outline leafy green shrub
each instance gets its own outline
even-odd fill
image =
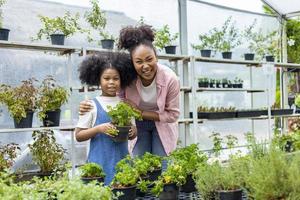
[[[12,166],[13,162],[13,160],[17,157],[17,153],[20,149],[19,145],[14,143],[10,143],[0,147],[0,172],[4,171],[4,170],[8,169]]]
[[[84,165],[80,167],[81,173],[81,177],[89,178],[98,177],[105,177],[105,175],[101,166],[96,163],[88,163],[84,164]]]
[[[116,170],[117,171],[115,175],[111,184],[113,188],[119,188],[132,186],[137,184],[139,178],[139,174],[138,174],[136,169],[131,166],[130,162],[131,160],[129,156],[117,163]]]
[[[35,86],[34,84],[37,80],[33,78],[30,78],[30,79],[22,81],[21,85],[16,87],[12,87],[4,84],[0,85],[0,103],[2,103],[6,105],[12,117],[19,123],[21,119],[26,117],[26,113],[29,111],[33,111],[36,109],[37,99],[38,90]]]
[[[170,33],[170,29],[168,25],[164,25],[162,28],[155,31],[155,36],[154,45],[159,49],[164,49],[165,45],[166,46],[172,45],[172,41],[173,42],[178,38],[179,34],[180,33],[177,33],[173,35]]]
[[[75,16],[71,16],[70,12],[66,12],[64,16],[62,17],[58,17],[52,18],[45,16],[39,15],[40,20],[42,23],[43,27],[40,29],[35,38],[32,38],[32,40],[40,40],[45,36],[49,41],[50,39],[50,35],[53,34],[64,34],[66,38],[67,37],[74,35],[77,31],[84,32],[86,32],[80,26],[78,21],[80,16],[77,12]]]
[[[56,139],[55,139],[53,130],[45,129],[44,130],[34,131],[32,132],[33,143],[28,145],[32,154],[34,160],[40,168],[42,173],[43,172],[52,172],[59,167],[60,164],[64,157],[65,150],[60,144],[56,143]]]
[[[46,112],[49,111],[54,111],[60,108],[63,104],[67,102],[69,95],[68,91],[63,87],[57,85],[55,79],[51,76],[47,76],[43,81],[40,87],[39,88],[39,98],[37,102],[37,105],[39,109],[39,111],[38,115],[41,120],[45,118],[46,116]]]

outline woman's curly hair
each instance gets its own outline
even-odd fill
[[[141,44],[143,44],[150,47],[154,50],[155,50],[153,45],[152,42],[154,41],[155,35],[154,31],[151,26],[147,25],[141,25],[136,27],[132,26],[128,26],[122,29],[121,29],[119,37],[118,48],[121,49],[129,50],[129,52],[133,52],[131,51],[136,47]]]
[[[119,52],[109,52],[107,53],[100,53],[89,56],[83,60],[78,69],[79,73],[79,78],[82,83],[92,86],[99,86],[101,76],[104,70],[110,68],[116,69],[119,72],[121,81],[121,88],[125,88],[125,87],[130,85],[136,78],[137,74],[130,57],[128,54]]]

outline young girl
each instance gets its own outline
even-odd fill
[[[127,86],[136,78],[136,73],[133,69],[132,62],[129,56],[123,53],[110,53],[108,54],[94,55],[89,57],[82,62],[79,68],[79,77],[82,83],[89,85],[100,85],[102,91],[101,95],[94,98],[92,102],[93,106],[92,110],[80,116],[75,132],[77,141],[85,141],[90,139],[90,145],[88,157],[88,162],[92,162],[100,164],[103,168],[106,175],[104,183],[107,185],[111,182],[115,172],[114,168],[117,162],[123,158],[128,154],[128,142],[115,142],[112,140],[108,130],[115,127],[111,124],[111,120],[107,114],[107,105],[114,106],[121,101],[117,94],[121,88],[125,88]],[[129,132],[129,139],[132,139],[136,137],[136,128],[134,125]]]

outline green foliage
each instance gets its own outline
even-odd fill
[[[172,45],[172,42],[176,40],[178,38],[179,34],[180,33],[177,33],[173,35],[170,33],[170,29],[168,25],[164,25],[162,28],[155,31],[155,35],[154,46],[158,48],[159,49],[164,49],[165,45],[166,46]]]
[[[197,37],[199,37],[200,44],[191,44],[192,48],[196,50],[205,50],[203,49],[215,50],[216,48],[216,41],[220,40],[219,39],[219,34],[217,34],[217,29],[215,28],[211,30],[206,34],[201,34]]]
[[[108,114],[111,118],[112,119],[112,123],[116,125],[117,126],[127,126],[131,125],[131,121],[133,117],[134,118],[140,120],[142,119],[141,113],[137,110],[129,105],[123,102],[119,102],[115,107],[109,106],[107,106],[108,110]]]
[[[200,152],[200,151],[197,144],[192,144],[188,146],[183,148],[177,148],[176,150],[172,151],[170,155],[170,159],[177,163],[177,162],[184,166],[184,170],[186,171],[186,174],[193,174],[196,170],[198,165],[206,162],[208,158],[207,157],[204,153]]]
[[[212,149],[216,157],[218,157],[219,156],[222,149],[222,143],[223,139],[221,138],[220,133],[214,132],[208,137],[211,138],[212,138],[213,142],[213,149]]]
[[[298,107],[300,107],[300,95],[297,95],[295,99],[295,105]]]
[[[247,145],[247,147],[249,151],[250,156],[256,159],[259,158],[263,157],[267,152],[267,150],[266,143],[264,142],[259,143],[255,137],[254,137],[253,133],[247,132],[245,135],[248,147]]]
[[[147,180],[148,181],[142,180],[140,180],[137,185],[137,188],[142,192],[147,192],[148,191],[148,187],[151,183],[151,182]]]
[[[288,144],[288,142],[290,143],[291,147],[290,151],[296,151],[300,150],[300,131],[294,131],[286,134],[280,134],[279,132],[275,132],[275,136],[272,141],[274,145],[278,146],[279,148],[280,149],[284,151]]]
[[[86,32],[80,26],[78,21],[80,17],[78,12],[75,16],[71,16],[70,12],[66,12],[64,16],[62,17],[58,17],[52,18],[45,16],[39,15],[40,21],[41,21],[43,26],[39,31],[37,34],[36,38],[32,38],[32,40],[41,40],[44,35],[49,41],[50,39],[50,35],[53,34],[64,34],[66,38],[67,37],[74,35],[77,31],[84,32]]]
[[[43,81],[40,87],[39,88],[39,94],[40,96],[37,102],[37,104],[39,111],[38,115],[41,120],[45,118],[46,116],[46,112],[49,111],[54,111],[60,108],[63,104],[67,102],[69,95],[68,91],[63,87],[56,85],[56,83],[55,79],[51,76],[47,76]]]
[[[117,171],[111,184],[112,186],[116,188],[125,187],[136,185],[138,181],[139,175],[136,169],[132,167],[130,163],[127,162],[131,160],[129,156],[124,159],[120,161],[117,165],[116,169]]]
[[[7,169],[8,169],[12,166],[13,162],[13,160],[17,157],[17,153],[20,149],[19,145],[14,143],[10,143],[0,147],[0,172],[2,172]]]
[[[21,119],[26,117],[26,112],[29,111],[34,111],[36,108],[38,90],[34,85],[34,84],[37,80],[33,78],[30,79],[22,81],[21,85],[16,87],[12,87],[4,84],[0,85],[0,103],[4,104],[7,106],[10,113],[13,118],[19,123]]]
[[[89,178],[100,177],[105,177],[104,171],[103,170],[101,166],[96,163],[88,163],[84,164],[84,165],[80,167],[81,173],[81,177]]]
[[[214,162],[212,165],[204,164],[200,166],[199,167],[196,173],[196,187],[201,194],[204,200],[205,199],[210,199],[215,191],[222,190],[233,190],[241,188],[241,183],[240,183],[238,178],[238,174],[235,167],[228,165],[230,166],[221,166],[219,162]]]
[[[0,28],[2,28],[3,24],[2,25],[3,21],[2,10],[0,10]],[[0,8],[5,4],[6,0],[0,0]]]
[[[300,18],[298,17],[299,18],[291,19],[287,20],[286,26],[286,30],[288,41],[287,49],[288,57],[288,61],[291,62],[296,63],[300,63]]]
[[[34,139],[33,143],[28,145],[32,154],[34,160],[40,168],[42,173],[43,172],[53,172],[53,170],[57,169],[59,166],[64,157],[65,150],[60,144],[56,143],[56,139],[55,139],[53,130],[45,129],[43,130],[37,131],[33,131],[32,135],[33,141]]]
[[[185,177],[187,176],[184,169],[182,168],[185,168],[177,163],[173,163],[173,164],[168,165],[167,169],[162,174],[158,179],[158,180],[154,182],[154,186],[150,192],[157,196],[163,191],[163,185],[166,184],[174,183],[179,186],[185,183],[186,179]]]

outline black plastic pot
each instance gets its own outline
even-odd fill
[[[35,171],[31,171],[29,172],[25,172],[20,174],[16,174],[15,177],[14,181],[17,182],[27,181],[31,181],[34,177],[37,177],[43,179],[52,175],[52,173],[50,172],[45,172]]]
[[[236,112],[234,111],[230,112],[208,112],[207,114],[207,118],[210,119],[216,119],[231,118],[235,118],[236,116]]]
[[[289,115],[293,113],[293,109],[273,109],[275,110],[272,109],[271,111],[271,115]]]
[[[64,45],[65,35],[63,34],[52,34],[50,35],[51,41],[51,43],[54,45]]]
[[[188,193],[193,192],[195,192],[196,191],[195,182],[191,174],[189,174],[186,179],[186,183],[185,184],[181,186],[181,191],[184,192]]]
[[[179,189],[177,185],[173,183],[171,184],[165,184],[163,187],[163,191],[160,193],[159,198],[161,200],[177,200],[178,198],[179,193]]]
[[[250,61],[254,60],[255,54],[253,53],[245,53],[244,55],[244,59],[247,60],[252,60]]]
[[[222,87],[224,88],[228,88],[228,83],[222,83]]]
[[[46,112],[46,116],[43,120],[43,126],[48,127],[59,126],[60,124],[60,115],[61,111],[59,108],[58,110],[52,111],[48,111]]]
[[[216,83],[216,88],[221,88],[221,85],[223,85],[219,82]]]
[[[149,177],[148,179],[149,181],[153,181],[157,180],[160,175],[161,175],[162,169],[160,168],[161,169],[156,169],[151,172],[149,172],[147,173]]]
[[[176,46],[165,46],[165,50],[166,54],[176,54]]]
[[[103,183],[104,182],[104,178],[102,177],[81,177],[82,182],[85,184],[87,184],[95,180],[99,183]]]
[[[201,56],[204,57],[211,57],[211,50],[205,49],[201,50],[200,49]]]
[[[233,83],[232,86],[234,88],[238,88],[239,86],[239,84]]]
[[[136,191],[136,196],[139,197],[145,197],[146,196],[146,192],[142,192],[141,190],[137,188]]]
[[[135,200],[136,196],[136,187],[135,185],[133,186],[121,188],[113,188],[113,190],[112,190],[114,194],[117,194],[117,192],[122,192],[123,194],[118,197],[118,200]]]
[[[9,35],[10,30],[8,29],[0,28],[0,40],[3,40],[8,41]]]
[[[198,119],[207,119],[208,117],[209,112],[198,112],[197,115]],[[191,111],[189,115],[190,115],[190,118],[193,118],[193,114]]]
[[[27,111],[26,116],[26,117],[21,119],[20,122],[17,122],[14,118],[14,124],[15,128],[32,128],[33,113],[35,113],[31,111]]]
[[[114,45],[114,40],[108,39],[105,39],[101,40],[101,45],[103,49],[113,49]]]
[[[270,56],[265,56],[267,62],[274,62],[275,60],[274,56],[268,55]]]
[[[199,89],[200,88],[208,88],[209,84],[208,82],[198,82]]]
[[[242,190],[240,189],[236,190],[226,191],[216,191],[216,199],[221,200],[242,200]]]
[[[261,110],[249,110],[245,111],[237,111],[237,116],[238,118],[249,117],[258,117],[262,115],[263,113],[262,114]]]
[[[112,138],[113,141],[116,142],[124,142],[128,140],[128,134],[131,127],[129,126],[116,126],[116,128],[118,131],[118,135],[117,135],[113,137]]]
[[[216,85],[215,82],[210,82],[209,85],[210,88],[215,88]]]
[[[286,152],[290,152],[294,151],[293,146],[293,141],[287,141],[284,147],[284,149]]]
[[[222,55],[223,59],[231,59],[232,57],[232,52],[222,52]]]
[[[238,83],[240,84],[237,84],[237,88],[243,88],[243,84],[242,83]]]

